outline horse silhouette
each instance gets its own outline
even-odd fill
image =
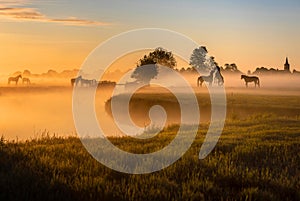
[[[8,80],[8,84],[12,83],[10,82],[15,82],[16,86],[17,85],[20,78],[23,78],[21,77],[23,76],[19,75],[15,77],[9,77]]]
[[[213,71],[211,71],[209,76],[202,76],[198,77],[197,81],[197,85],[198,87],[201,86],[202,88],[202,83],[204,82],[208,82],[209,84],[209,86],[211,86],[213,81],[213,76],[215,71],[211,70]]]
[[[77,86],[80,82],[80,86],[83,87],[97,86],[98,84],[97,80],[94,79],[92,80],[82,78],[82,76],[80,76],[76,78],[72,78],[71,81],[71,85],[74,86],[74,85]]]
[[[260,87],[260,82],[259,78],[255,76],[251,76],[241,75],[241,79],[244,79],[245,80],[245,84],[247,88],[248,87],[248,83],[250,82],[254,82],[255,84],[255,88],[257,84],[258,87]]]
[[[81,80],[82,78],[82,76],[80,76],[76,78],[72,78],[71,81],[71,85],[74,86],[75,85],[76,87]]]
[[[213,81],[217,84],[219,85],[217,86],[223,86],[224,82],[224,78],[218,71],[215,75],[215,80]]]
[[[92,86],[96,86],[97,84],[96,85],[97,81],[96,80],[92,80],[86,79],[81,78],[80,83],[81,81],[81,86],[85,86],[89,87]]]
[[[26,83],[27,84],[31,84],[30,79],[28,78],[24,78],[23,76],[22,81],[22,83],[25,84]]]
[[[218,66],[216,66],[215,71],[216,71],[215,75],[214,80],[215,83],[219,85],[217,86],[222,86],[224,83],[224,78],[221,73],[221,68]]]

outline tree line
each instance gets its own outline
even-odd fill
[[[243,73],[238,70],[238,66],[234,63],[230,64],[225,64],[224,67],[218,65],[213,56],[208,56],[208,51],[205,46],[201,46],[201,47],[194,49],[190,57],[189,63],[190,67],[186,68],[182,67],[181,69],[175,69],[177,62],[172,52],[165,49],[161,47],[156,48],[155,50],[146,55],[138,61],[135,69],[131,76],[132,78],[136,79],[136,82],[141,82],[146,83],[150,82],[150,80],[155,78],[159,74],[158,68],[156,64],[160,64],[160,65],[168,67],[178,71],[181,73],[199,73],[206,74],[218,67],[222,70],[220,71],[238,73]]]

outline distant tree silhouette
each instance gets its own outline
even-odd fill
[[[257,67],[255,71],[254,70],[253,74],[259,74],[257,75],[262,74],[269,74],[280,73],[284,73],[284,71],[281,71],[277,69],[273,68],[267,69],[269,68],[263,67]]]
[[[31,74],[32,73],[28,70],[24,70],[23,73],[24,76],[30,76]]]
[[[241,72],[238,68],[238,67],[235,63],[229,64],[227,63],[224,65],[225,69],[223,69],[227,72],[241,73]]]
[[[55,70],[49,69],[47,73],[46,72],[46,76],[53,77],[57,76],[58,74]]]
[[[185,69],[186,68],[182,67],[179,72],[182,73],[186,72],[185,71]]]
[[[235,72],[233,71],[237,71],[238,68],[236,64],[234,63],[230,64],[225,64],[225,70]]]
[[[149,53],[148,55],[144,55],[144,57],[138,61],[137,67],[134,71],[131,76],[132,78],[136,79],[136,82],[143,83],[149,83],[152,79],[156,77],[158,73],[157,65],[155,64],[158,64],[174,69],[177,63],[176,60],[171,52],[159,47],[154,50],[154,51]]]

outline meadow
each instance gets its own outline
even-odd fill
[[[195,140],[188,152],[179,160],[169,167],[158,172],[142,175],[133,175],[116,172],[98,163],[85,149],[77,137],[55,137],[47,132],[42,136],[26,141],[6,140],[3,136],[0,141],[0,200],[122,200],[126,201],[141,200],[257,200],[287,201],[292,200],[300,200],[300,114],[300,97],[295,95],[279,95],[244,93],[234,93],[229,92],[227,96],[227,117],[223,133],[217,145],[211,154],[203,160],[198,159],[199,151],[210,122],[201,123]],[[158,135],[151,139],[144,141],[128,137],[109,137],[112,143],[124,150],[136,153],[148,153],[166,146],[174,137],[179,125],[174,124],[167,127]],[[153,104],[153,97],[141,94],[132,99],[134,104],[141,104],[140,96],[149,105]],[[162,104],[171,100],[166,96],[160,96]],[[206,96],[201,94],[197,97],[203,100]],[[207,104],[207,100],[202,102]]]

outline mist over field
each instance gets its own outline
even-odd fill
[[[71,105],[72,97],[72,91],[63,87],[12,87],[6,88],[0,87],[1,96],[0,94],[1,115],[0,118],[1,127],[0,134],[9,139],[22,139],[37,138],[47,134],[52,135],[54,134],[59,135],[75,135],[75,130],[72,119],[72,109]]]
[[[2,81],[0,88],[0,103],[1,107],[0,120],[0,134],[9,139],[15,139],[24,140],[39,137],[46,135],[72,136],[76,135],[73,119],[72,110],[72,89],[69,79],[55,79],[47,78],[37,84],[25,85],[19,83],[16,87],[14,84],[8,85]],[[227,118],[245,118],[256,113],[275,113],[279,115],[290,115],[295,116],[299,115],[300,101],[300,76],[292,75],[277,75],[259,76],[261,85],[261,88],[255,88],[253,83],[249,83],[249,87],[246,89],[244,81],[240,79],[240,74],[233,75],[224,74],[226,94],[227,94]],[[176,123],[180,123],[180,111],[178,103],[175,97],[167,90],[156,86],[141,89],[134,95],[130,103],[129,108],[132,119],[137,126],[142,127],[150,123],[149,115],[149,111],[151,107],[158,104],[164,107],[168,117],[166,125],[170,125]],[[95,103],[97,116],[100,124],[106,134],[110,136],[122,136],[123,134],[116,126],[112,118],[109,102],[112,94],[112,89],[106,90],[102,89],[98,89],[96,95]],[[210,122],[210,102],[207,87],[196,87],[197,74],[190,75],[184,75],[185,79],[189,82],[198,98],[200,110],[201,122]],[[170,88],[184,96],[185,89],[177,85],[175,80],[172,77],[161,75]],[[290,100],[294,100],[293,105],[288,105]]]

